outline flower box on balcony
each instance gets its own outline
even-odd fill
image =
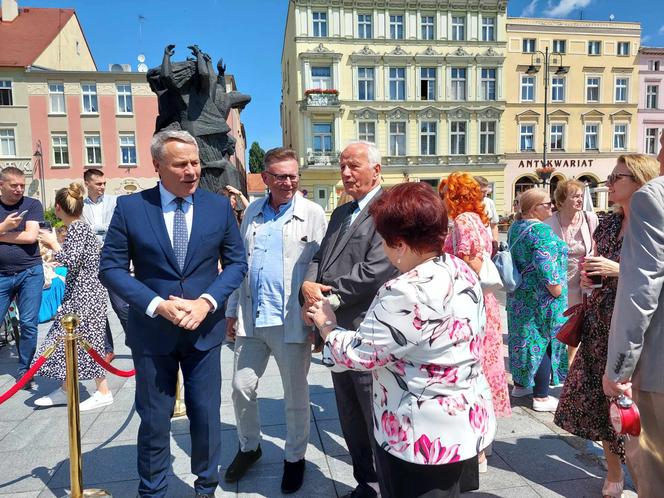
[[[334,89],[327,89],[315,88],[313,89],[309,89],[304,92],[306,96],[314,94],[320,94],[337,95],[339,94],[338,90]]]

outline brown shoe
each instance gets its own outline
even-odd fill
[[[114,351],[113,353],[112,351],[107,353],[106,354],[104,358],[106,362],[110,364],[113,360],[115,357]]]

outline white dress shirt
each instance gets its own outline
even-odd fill
[[[162,183],[159,181],[159,189],[163,216],[169,239],[173,246],[173,228],[174,214],[177,208],[176,196],[164,188]],[[187,227],[188,239],[190,239],[192,230],[194,206],[193,197],[194,196],[190,195],[183,198],[182,208],[184,212]],[[161,297],[157,295],[149,304],[146,310],[146,314],[153,318],[157,316],[156,309],[160,303],[165,300]],[[205,298],[212,306],[211,312],[215,312],[218,306],[216,301],[210,294],[204,293],[200,297]]]

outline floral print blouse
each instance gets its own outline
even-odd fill
[[[496,426],[490,390],[480,366],[485,322],[484,300],[476,274],[460,259],[447,254],[426,262],[388,282],[380,289],[358,331],[352,331],[336,328],[327,337],[323,357],[324,363],[335,371],[352,370],[373,370],[373,407],[374,435],[379,446],[396,457],[412,463],[430,465],[442,465],[472,458],[493,440]]]

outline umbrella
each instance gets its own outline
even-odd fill
[[[591,193],[589,185],[586,184],[583,194],[583,210],[587,212],[594,212],[594,208],[592,200]]]

